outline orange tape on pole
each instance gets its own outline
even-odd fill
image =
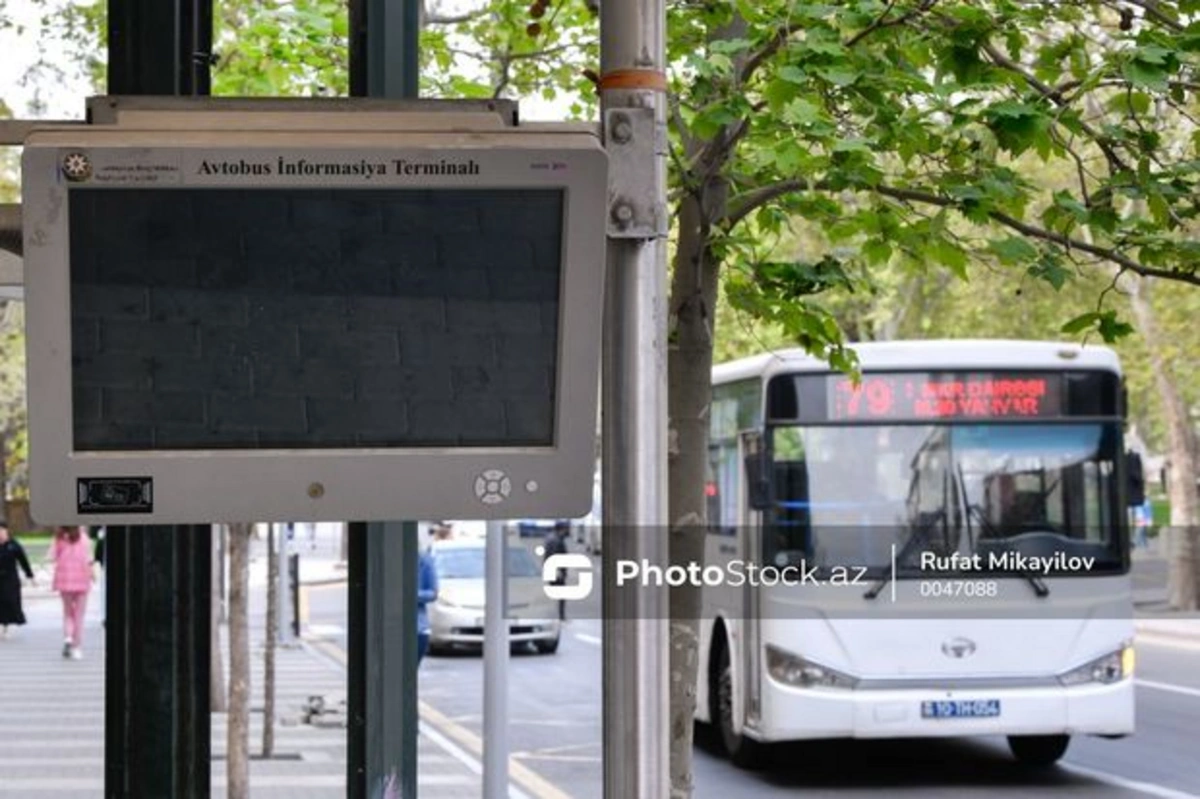
[[[666,75],[662,71],[643,69],[621,69],[611,71],[601,76],[597,82],[597,89],[601,91],[612,89],[667,91],[668,87]]]

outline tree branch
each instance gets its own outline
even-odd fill
[[[547,56],[582,47],[582,43],[568,43],[534,51],[518,52],[505,52],[502,57],[509,62],[542,58]],[[487,63],[493,62],[497,58],[493,54],[477,52],[453,47],[447,47],[447,51],[454,55],[467,57],[480,62]]]
[[[786,42],[797,28],[792,28],[790,24],[783,24],[776,32],[761,48],[747,59],[738,75],[738,84],[746,84],[760,66],[777,52]]]
[[[1142,8],[1147,17],[1152,18],[1159,23],[1171,29],[1175,32],[1183,32],[1185,27],[1162,13],[1156,0],[1123,0],[1131,5]]]
[[[1010,59],[998,50],[989,42],[985,42],[982,48],[996,65],[1020,75],[1026,83],[1044,97],[1060,107],[1066,107],[1067,103],[1056,90],[1038,79],[1020,64]],[[1118,171],[1124,171],[1129,168],[1111,145],[1106,142],[1099,132],[1084,120],[1080,118],[1079,123],[1080,128],[1100,149]]]
[[[440,14],[430,10],[429,3],[421,2],[421,25],[450,25],[468,22],[483,16],[488,12],[487,7],[459,14]]]
[[[888,4],[878,17],[866,28],[844,43],[845,48],[851,48],[871,34],[879,30],[903,25],[914,19],[931,11],[939,0],[924,0],[917,7],[895,19],[886,20],[894,5],[894,0],[889,0]]]
[[[483,10],[454,15],[443,15],[431,14],[426,16],[424,20],[424,24],[429,25],[446,25],[457,24],[471,21],[482,16],[486,12]]]
[[[881,29],[903,25],[915,18],[929,12],[939,0],[923,0],[917,7],[903,15],[892,20],[886,19],[895,6],[895,0],[888,0],[887,6],[872,23],[843,43],[848,50],[871,34]],[[790,24],[783,24],[776,32],[760,49],[746,60],[737,78],[740,84],[746,83],[763,63],[780,50],[792,34],[800,30],[800,26],[794,27]]]
[[[1064,150],[1072,159],[1075,163],[1082,196],[1084,204],[1091,207],[1091,197],[1088,186],[1087,180],[1089,173],[1081,156],[1071,147],[1071,143],[1056,132],[1052,132],[1052,138],[1062,146]]]
[[[492,97],[494,99],[499,99],[504,91],[508,86],[511,80],[512,53],[506,49],[503,53],[497,54],[496,59],[498,63],[497,76]]]
[[[1165,269],[1147,266],[1112,248],[1100,246],[1024,222],[1000,211],[991,211],[987,214],[993,221],[1029,237],[1052,243],[1065,248],[1089,253],[1118,266],[1141,275],[1159,277],[1200,286],[1200,272]],[[726,230],[731,229],[758,207],[791,193],[803,191],[833,191],[825,182],[808,183],[797,180],[786,180],[746,192],[730,201],[730,210],[722,221]],[[921,190],[879,185],[861,190],[903,201],[926,204],[946,208],[958,208],[958,200]]]

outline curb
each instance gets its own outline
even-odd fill
[[[1137,635],[1142,637],[1200,644],[1200,617],[1192,617],[1168,619],[1135,619],[1134,624]]]

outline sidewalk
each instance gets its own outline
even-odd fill
[[[92,799],[102,795],[104,755],[104,635],[95,601],[89,608],[83,661],[63,659],[59,602],[26,598],[28,623],[0,645],[0,797],[54,796],[58,799]],[[269,761],[251,760],[251,786],[254,799],[339,799],[345,796],[346,736],[342,724],[304,724],[301,709],[311,696],[345,696],[345,670],[309,646],[277,649],[276,756]],[[481,792],[478,761],[455,746],[423,731],[418,738],[418,788],[421,799],[475,799]],[[225,788],[226,715],[212,714],[212,795],[223,795]],[[252,650],[252,718],[250,740],[252,753],[261,747],[262,660],[260,643],[255,640]],[[223,642],[222,663],[228,668],[227,648]]]

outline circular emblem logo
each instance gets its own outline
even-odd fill
[[[948,640],[942,644],[941,648],[944,655],[951,658],[960,659],[970,656],[976,651],[976,644],[972,640],[960,637],[956,637]]]
[[[74,182],[78,182],[86,180],[92,176],[92,166],[89,159],[84,153],[76,152],[72,152],[64,156],[62,163],[62,171],[67,180]]]

